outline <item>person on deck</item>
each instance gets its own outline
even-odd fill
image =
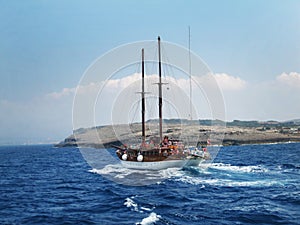
[[[168,136],[165,136],[162,142],[162,147],[166,147],[170,145],[169,144]]]

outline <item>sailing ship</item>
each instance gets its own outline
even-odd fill
[[[123,166],[130,169],[135,169],[158,170],[175,167],[179,168],[193,166],[198,166],[202,162],[209,159],[210,156],[206,148],[186,147],[182,141],[169,139],[167,135],[163,137],[163,128],[162,124],[163,120],[162,115],[163,115],[162,110],[163,99],[162,94],[162,77],[161,54],[161,48],[160,37],[158,37],[158,70],[159,74],[158,89],[159,123],[159,137],[160,143],[154,144],[152,140],[147,142],[146,138],[145,117],[145,86],[144,82],[145,78],[144,55],[144,49],[142,49],[142,89],[141,93],[142,131],[142,140],[140,145],[136,147],[129,147],[125,145],[121,146],[112,146],[118,150],[115,151]]]

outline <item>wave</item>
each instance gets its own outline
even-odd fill
[[[284,185],[280,180],[270,177],[270,174],[274,173],[274,172],[261,165],[252,166],[252,165],[239,166],[221,163],[210,163],[208,164],[201,164],[197,167],[192,167],[183,169],[173,168],[157,171],[138,170],[128,169],[121,166],[123,165],[108,165],[101,169],[93,169],[89,172],[100,174],[113,181],[124,184],[134,186],[140,186],[152,184],[162,184],[162,181],[166,180],[180,182],[193,185],[200,185],[202,189],[208,186],[233,187],[257,187],[280,186]]]
[[[117,176],[115,177],[123,178],[133,173],[137,173],[159,177],[164,178],[164,179],[173,177],[182,174],[177,172],[183,171],[179,168],[170,168],[162,170],[157,171],[145,170],[140,170],[128,169],[124,167],[120,164],[114,164],[110,165],[106,165],[103,169],[92,169],[88,171],[90,172],[104,175],[113,174]],[[184,168],[184,170],[195,170],[203,174],[208,174],[212,173],[207,169],[213,169],[225,171],[229,171],[245,173],[266,173],[270,171],[261,165],[255,166],[235,166],[230,164],[216,163],[210,163],[208,164],[201,164],[197,167]]]
[[[239,180],[241,181],[226,179],[217,179],[219,178],[211,179],[206,179],[191,177],[186,176],[176,179],[176,181],[177,181],[193,185],[201,185],[201,188],[205,188],[208,186],[228,187],[260,187],[279,186],[277,185],[283,186],[283,185],[280,181],[272,180],[263,180],[245,181]]]
[[[90,172],[98,174],[99,174],[103,176],[112,181],[123,184],[133,186],[140,186],[154,184],[159,184],[164,180],[178,175],[179,168],[170,168],[163,170],[156,171],[148,170],[137,170],[124,168],[121,164],[114,164],[112,165],[108,165],[101,169],[92,169],[88,171]]]
[[[129,198],[129,197],[125,199],[124,205],[129,208],[130,208],[134,211],[139,212],[138,205],[139,204],[135,203],[133,199],[134,197]],[[139,211],[142,212],[144,211]]]
[[[161,216],[156,214],[157,213],[151,212],[149,216],[145,218],[142,218],[144,219],[140,222],[136,223],[136,225],[150,225],[155,223],[156,222],[160,220]]]
[[[178,182],[181,182],[193,185],[200,185],[202,189],[208,186],[231,187],[258,187],[281,186],[285,185],[281,181],[271,176],[272,172],[267,168],[261,165],[245,165],[238,166],[229,164],[219,163],[212,163],[208,164],[204,164],[197,167],[193,167],[189,168],[185,174],[183,174],[174,179]]]
[[[156,208],[154,207],[151,209],[147,207],[139,206],[134,200],[135,196],[131,196],[133,197],[127,197],[125,200],[124,205],[132,210],[132,211],[141,213],[150,212],[150,213],[147,217],[143,218],[141,222],[137,222],[134,224],[139,225],[150,225],[155,223],[161,219],[161,216],[156,214],[156,213],[152,211]]]
[[[216,163],[210,163],[212,164],[208,165],[208,168],[219,170],[235,172],[242,173],[268,173],[269,171],[268,169],[260,165],[254,166],[248,165],[250,166],[235,166],[230,164]]]

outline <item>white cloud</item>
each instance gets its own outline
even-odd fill
[[[238,95],[234,92],[224,92],[224,97],[226,105],[227,116],[228,120],[239,119],[269,120],[271,119],[284,121],[290,119],[299,118],[300,106],[299,104],[294,104],[300,101],[300,85],[299,87],[300,75],[294,72],[295,73],[283,73],[275,78],[274,80],[268,80],[263,82],[248,84],[243,90],[239,91]],[[296,87],[294,88],[288,88],[290,87]]]
[[[127,87],[129,85],[141,79],[141,74],[139,73],[133,73],[135,74],[118,79],[111,79],[104,82],[106,87],[110,89],[116,90],[117,89],[123,89]]]
[[[216,80],[222,91],[236,91],[244,89],[246,85],[246,81],[242,80],[241,78],[232,76],[225,73],[217,73],[213,75]]]
[[[141,73],[135,73],[125,77],[98,82],[92,82],[86,85],[81,85],[77,87],[69,88],[64,88],[58,92],[54,92],[47,94],[47,97],[57,100],[66,97],[73,97],[75,94],[84,95],[86,100],[90,96],[95,96],[101,91],[100,95],[105,93],[110,94],[109,98],[111,99],[124,89],[130,86],[141,79]],[[222,91],[239,91],[245,89],[247,82],[241,79],[242,78],[232,76],[225,73],[217,73],[212,76],[219,86]],[[170,76],[163,78],[167,80],[168,83],[173,83],[177,85],[183,90],[187,91],[188,95],[189,85],[189,78],[182,78],[176,79]],[[152,74],[150,75],[146,75],[146,91],[152,91],[157,87],[152,83],[156,83],[158,79],[158,74]],[[195,79],[199,77],[193,77],[193,80],[198,82],[198,84],[209,85],[214,85],[214,82],[206,76]],[[198,88],[194,82],[193,85],[193,89],[195,90]],[[134,91],[140,91],[138,83],[137,90]]]
[[[292,87],[300,87],[300,73],[295,72],[291,72],[288,74],[284,72],[284,73],[280,74],[282,75],[277,76],[276,80],[281,83],[288,85]]]
[[[76,90],[76,88],[63,88],[62,91],[58,92],[55,92],[49,93],[45,96],[52,98],[57,99],[63,98],[61,97],[69,96],[74,94]]]
[[[68,88],[67,87],[62,89],[61,91],[48,93],[46,96],[47,97],[55,99],[60,99],[64,97],[71,96],[73,97],[75,93],[80,94],[93,94],[97,93],[101,90],[104,89],[108,92],[110,92],[114,93],[119,90],[121,90],[125,88],[136,81],[140,80],[141,74],[137,73],[135,73],[129,76],[117,79],[112,79],[104,81],[98,82],[92,82],[86,85],[80,85],[76,87]]]

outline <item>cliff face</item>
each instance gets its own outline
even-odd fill
[[[168,135],[172,139],[177,139],[196,140],[198,144],[205,143],[209,139],[211,144],[226,145],[256,144],[280,142],[287,142],[291,141],[300,142],[300,125],[293,122],[288,122],[282,123],[274,121],[263,122],[251,121],[240,121],[236,120],[225,124],[225,122],[217,120],[188,121],[176,120],[164,120],[164,135]],[[74,133],[55,146],[61,147],[72,146],[82,146],[99,148],[108,147],[112,145],[131,144],[136,144],[141,142],[141,124],[133,124],[131,125],[103,126],[76,130]],[[158,136],[157,121],[148,121],[146,125],[147,129],[146,133],[149,138]]]

